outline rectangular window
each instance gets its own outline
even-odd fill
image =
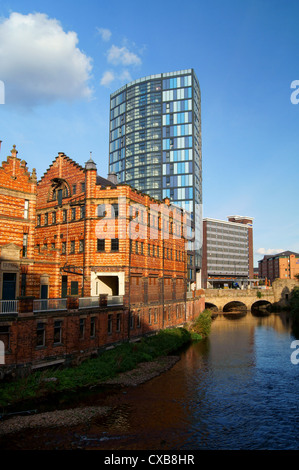
[[[141,247],[141,255],[145,254],[144,253],[144,242],[142,242],[140,243]]]
[[[137,315],[137,328],[140,328],[141,326],[141,315],[139,312]]]
[[[138,241],[136,241],[135,244],[135,253],[138,254]]]
[[[107,213],[106,212],[105,208],[105,204],[99,204],[97,207],[97,216],[100,217],[105,217]]]
[[[108,334],[112,334],[112,314],[109,314],[108,317],[108,327],[107,325],[108,331],[107,329],[108,333]]]
[[[121,328],[121,314],[117,314],[116,325],[116,331],[119,332],[120,332]]]
[[[85,192],[85,182],[82,182],[81,185],[81,192]]]
[[[149,323],[150,325],[152,321],[151,316],[151,309],[149,309],[149,315],[148,313],[149,317],[148,316],[149,319]]]
[[[71,281],[71,295],[78,295],[78,281]]]
[[[154,313],[154,323],[157,323],[157,308],[155,308]]]
[[[73,184],[72,191],[73,189],[73,195],[76,194],[76,184]]]
[[[79,325],[79,337],[80,339],[84,339],[85,333],[85,318],[80,318]]]
[[[66,254],[66,242],[62,242],[62,254]]]
[[[45,324],[41,322],[40,322],[38,323],[37,324],[37,328],[36,345],[37,347],[41,347],[45,346]]]
[[[67,220],[67,211],[65,208],[63,211],[63,222],[66,222]]]
[[[80,240],[79,241],[79,253],[85,252],[84,251],[84,240],[82,239]]]
[[[96,329],[96,317],[91,317],[90,322],[90,337],[95,337]]]
[[[85,206],[81,206],[80,209],[80,216],[81,220],[83,218],[85,218]]]
[[[72,240],[70,243],[70,252],[71,254],[75,253],[75,240]]]
[[[54,322],[54,344],[61,344],[62,340],[62,321],[59,320]]]
[[[148,256],[151,256],[151,248],[149,244],[148,247]]]
[[[48,213],[45,213],[44,218],[44,224],[45,226],[48,225]]]
[[[103,251],[101,252],[105,251],[105,239],[97,239],[97,251]]]
[[[52,212],[52,224],[55,224],[56,222],[56,212]]]
[[[21,280],[21,296],[25,296],[26,294],[26,275],[27,277],[26,273],[22,273]]]
[[[118,251],[119,249],[119,239],[111,239],[111,251]]]
[[[116,219],[119,215],[119,208],[118,204],[112,204],[112,217],[114,216]]]
[[[71,216],[72,220],[75,220],[76,218],[76,208],[73,207],[71,210]]]
[[[24,205],[24,218],[27,219],[29,218],[29,200],[25,200]]]
[[[41,224],[41,216],[39,215],[37,215],[37,226],[40,226]]]
[[[134,329],[134,315],[135,314],[131,313],[130,320],[130,329]]]
[[[28,239],[28,235],[29,234],[25,233],[23,235],[23,247],[22,251],[23,257],[27,257],[27,251]]]
[[[54,250],[55,248],[55,242],[52,242],[51,245],[51,250]]]
[[[58,189],[57,197],[58,201],[58,205],[62,205],[62,199],[63,193],[62,189]]]

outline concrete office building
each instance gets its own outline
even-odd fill
[[[253,266],[253,244],[252,223],[253,219],[251,217],[229,216],[228,221],[224,221],[207,218],[203,219],[203,259],[202,280],[204,288],[213,288],[232,287],[237,283],[240,287],[244,287],[251,283],[254,279]]]
[[[126,183],[139,190],[161,201],[165,198],[169,198],[172,204],[177,205],[189,211],[196,230],[196,237],[198,241],[195,252],[190,251],[188,258],[188,269],[189,281],[195,281],[196,273],[201,266],[201,222],[202,184],[201,129],[201,103],[199,83],[193,69],[157,74],[138,79],[127,84],[112,94],[110,100],[110,132],[109,171],[117,174],[119,183]]]

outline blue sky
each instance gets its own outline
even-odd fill
[[[299,164],[299,104],[291,103],[291,83],[299,78],[298,58],[299,44],[298,16],[299,4],[297,0],[191,0],[184,2],[173,0],[142,2],[133,0],[108,2],[100,0],[70,1],[16,1],[5,0],[0,3],[0,79],[5,83],[5,104],[0,106],[0,138],[3,142],[0,155],[3,162],[15,143],[19,157],[26,160],[30,170],[36,168],[39,179],[60,151],[83,165],[88,159],[91,151],[100,175],[106,176],[108,171],[109,109],[110,94],[129,81],[151,74],[194,68],[200,82],[202,99],[203,216],[225,220],[228,215],[245,215],[253,217],[255,262],[266,254],[288,249],[299,252],[298,188]]]

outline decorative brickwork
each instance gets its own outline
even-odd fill
[[[34,169],[31,176],[25,163],[16,157],[15,147],[0,169],[0,189],[1,221],[6,230],[2,231],[0,240],[1,258],[1,293],[6,288],[12,299],[19,298],[17,309],[6,314],[0,310],[0,339],[5,345],[5,373],[36,368],[61,363],[73,363],[98,352],[109,345],[140,336],[163,328],[182,324],[192,319],[204,309],[204,298],[200,296],[186,300],[187,272],[187,259],[183,235],[185,219],[180,209],[172,207],[169,200],[158,201],[126,185],[120,185],[97,175],[96,164],[90,159],[83,168],[61,151],[37,184]],[[14,292],[8,291],[10,276],[3,277],[3,272],[16,274]],[[93,302],[93,308],[82,307],[80,297]],[[107,299],[116,299],[119,305],[107,306]],[[26,250],[24,250],[24,234],[28,234],[26,241]],[[54,307],[48,308],[52,300]]]

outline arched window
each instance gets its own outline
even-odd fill
[[[61,205],[62,203],[62,199],[68,197],[72,194],[71,193],[68,183],[64,180],[60,178],[53,178],[52,182],[48,197],[48,201],[53,201],[57,200],[58,204]]]

